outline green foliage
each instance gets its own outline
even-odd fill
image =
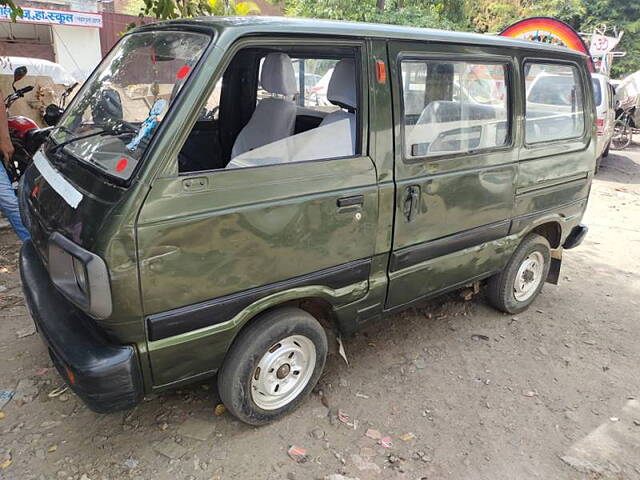
[[[580,28],[584,31],[591,31],[594,27],[604,24],[614,26],[625,32],[620,43],[615,50],[628,52],[625,57],[613,59],[612,78],[628,75],[640,69],[640,3],[636,0],[582,0],[585,7],[585,13]]]
[[[22,17],[23,15],[23,10],[18,6],[17,6],[13,0],[0,0],[0,5],[9,7],[11,10],[11,14],[10,14],[12,21],[14,21],[15,22],[17,17]]]
[[[443,1],[433,0],[422,1],[418,0],[401,0],[391,1],[361,0],[357,1],[351,0],[285,0],[284,5],[286,14],[291,16],[358,21],[376,23],[398,24],[411,26],[447,29],[466,29],[466,22],[464,18],[464,0]]]
[[[473,8],[468,8],[468,21],[472,29],[479,32],[498,32],[516,21],[533,16],[548,16],[564,21],[580,32],[592,32],[594,27],[604,24],[626,31],[617,50],[626,51],[627,55],[622,58],[616,58],[613,63],[612,77],[625,75],[640,69],[640,9],[640,2],[636,0],[473,0]]]
[[[143,3],[140,15],[145,16],[151,16],[163,20],[212,15],[224,15],[243,16],[260,13],[260,9],[256,3],[252,1],[218,0],[142,0]]]

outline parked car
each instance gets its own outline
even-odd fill
[[[594,97],[594,101],[596,108],[597,141],[596,158],[596,173],[599,168],[602,158],[608,156],[612,137],[614,130],[616,107],[615,92],[613,87],[610,83],[608,77],[600,74],[592,74],[592,78]]]
[[[311,391],[323,371],[328,347],[326,328],[345,335],[427,299],[470,284],[486,285],[488,302],[511,315],[530,307],[546,282],[557,283],[563,251],[578,246],[588,230],[580,223],[587,203],[596,160],[595,106],[586,56],[574,51],[508,38],[380,25],[254,17],[241,20],[220,18],[178,21],[143,26],[126,33],[79,91],[25,174],[19,198],[24,220],[32,238],[22,247],[20,265],[27,305],[60,374],[92,410],[103,413],[132,408],[147,394],[216,375],[220,395],[229,412],[248,424],[262,425],[295,409]],[[330,107],[295,103],[294,57],[335,63],[325,94]],[[531,94],[541,77],[550,89],[560,80],[570,94],[541,99]],[[133,88],[150,92],[147,109],[126,91]],[[467,86],[481,78],[488,85]],[[269,94],[258,100],[259,87]]]

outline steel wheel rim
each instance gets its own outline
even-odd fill
[[[284,407],[300,395],[309,382],[315,369],[316,359],[316,348],[314,343],[307,337],[300,335],[292,335],[273,344],[261,358],[253,372],[251,380],[251,396],[254,403],[263,410],[274,410]]]
[[[527,300],[532,297],[543,280],[544,260],[543,254],[535,250],[525,258],[521,264],[516,275],[513,288],[513,295],[516,300],[522,302]]]

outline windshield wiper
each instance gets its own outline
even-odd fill
[[[118,125],[113,128],[107,129],[102,130],[85,135],[80,136],[69,139],[58,144],[49,149],[48,154],[55,154],[63,148],[68,145],[84,139],[105,135],[106,136],[118,136],[126,134],[131,134],[136,132],[130,129],[127,125]]]

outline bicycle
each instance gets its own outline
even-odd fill
[[[633,122],[632,117],[636,109],[636,105],[634,104],[629,106],[623,107],[621,112],[615,120],[613,135],[611,141],[611,147],[616,150],[621,150],[629,146],[632,141],[633,129]]]

